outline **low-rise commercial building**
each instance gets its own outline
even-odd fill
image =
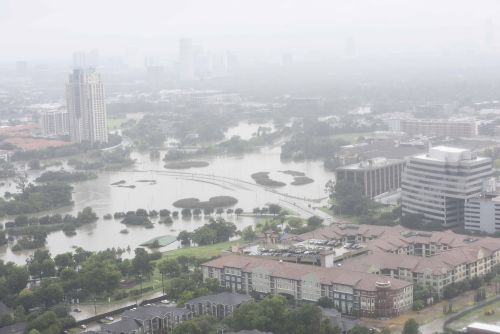
[[[213,278],[219,281],[220,286],[236,291],[241,291],[247,294],[253,293],[266,294],[283,294],[291,296],[295,299],[314,302],[323,297],[330,298],[334,304],[342,313],[365,317],[390,317],[397,316],[411,308],[413,301],[413,284],[409,282],[361,272],[355,272],[338,268],[328,268],[282,262],[256,257],[236,255],[228,255],[202,264],[203,275],[204,279]]]
[[[336,181],[338,182],[343,180],[348,181],[361,186],[363,190],[363,195],[372,198],[378,195],[386,192],[395,190],[401,187],[401,176],[405,165],[405,161],[401,159],[388,159],[387,158],[378,158],[369,159],[358,163],[340,167],[336,169]]]
[[[437,136],[440,137],[452,137],[456,138],[461,137],[472,137],[477,136],[477,122],[473,119],[454,120],[452,119],[400,119],[399,130],[411,135]]]

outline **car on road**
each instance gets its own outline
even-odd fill
[[[85,324],[81,324],[80,327],[80,328],[85,330],[86,328],[87,330],[87,326]]]
[[[171,301],[167,299],[164,299],[160,301],[162,304],[166,304],[167,305],[173,303]]]
[[[82,312],[81,309],[77,308],[74,308],[73,311],[74,312],[78,313]]]
[[[104,318],[109,321],[113,321],[115,319],[113,318],[114,317],[108,316]]]

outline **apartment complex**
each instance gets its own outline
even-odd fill
[[[429,153],[414,156],[409,159],[402,175],[402,205],[403,215],[411,213],[423,215],[426,220],[440,222],[444,227],[464,224],[464,213],[465,201],[482,193],[484,182],[493,175],[492,162],[490,158],[480,157],[470,150],[443,146],[429,148]]]
[[[198,297],[191,300],[186,303],[186,309],[190,311],[194,316],[208,315],[220,320],[232,315],[235,310],[241,305],[245,303],[253,302],[253,298],[247,295],[227,292],[223,292],[218,294]]]
[[[107,143],[108,139],[108,131],[104,90],[100,75],[93,69],[85,69],[80,68],[72,70],[73,72],[69,77],[69,81],[66,88],[67,94],[67,107],[69,115],[69,129],[71,140],[77,143],[83,142],[96,143]]]
[[[254,301],[251,297],[246,295],[226,292],[223,292],[218,294],[203,296],[187,301],[186,306],[182,308],[169,305],[155,305],[149,304],[124,311],[120,320],[114,322],[109,324],[103,324],[100,331],[91,332],[95,334],[164,334],[169,333],[179,324],[185,321],[190,320],[197,316],[206,315],[212,316],[221,320],[231,315],[241,304]]]
[[[477,136],[477,125],[476,121],[472,119],[464,120],[442,119],[400,119],[399,130],[408,134],[409,135],[422,135],[432,137],[432,136],[447,137],[452,137],[456,138],[463,137],[472,137]]]
[[[42,136],[47,137],[60,136],[69,134],[69,116],[67,110],[48,110],[43,112],[40,116],[40,124]]]
[[[464,225],[466,230],[489,233],[491,234],[500,232],[500,195],[497,193],[484,193],[476,197],[469,199],[465,204],[465,212]]]
[[[363,190],[363,195],[372,198],[380,194],[397,189],[401,187],[401,177],[404,167],[405,161],[401,159],[372,158],[358,163],[340,167],[336,169],[336,182],[344,180],[361,186]]]
[[[500,265],[500,244],[497,239],[489,237],[474,237],[457,234],[451,231],[429,232],[409,230],[400,226],[388,228],[384,226],[362,225],[334,224],[295,237],[295,240],[307,240],[313,237],[317,239],[332,241],[352,242],[364,244],[366,251],[363,255],[348,257],[342,261],[341,268],[354,272],[361,272],[387,276],[407,281],[419,285],[432,287],[437,293],[442,294],[443,290],[447,285],[467,279],[483,276],[492,271],[496,265]]]
[[[411,282],[395,279],[388,279],[382,276],[359,272],[355,272],[338,268],[327,268],[277,261],[256,257],[237,255],[228,255],[202,264],[203,275],[204,279],[214,278],[219,281],[220,286],[236,291],[241,291],[247,294],[251,293],[268,294],[284,294],[292,296],[297,300],[316,301],[322,297],[328,297],[342,313],[365,317],[394,317],[410,309],[413,302],[413,286]]]

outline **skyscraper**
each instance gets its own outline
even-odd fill
[[[194,79],[194,49],[193,44],[191,39],[184,38],[179,40],[179,78],[182,80],[190,80]]]
[[[84,142],[90,142],[91,144],[100,143],[106,143],[108,140],[108,133],[105,102],[104,95],[104,90],[100,76],[94,69],[88,69],[76,68],[69,77],[69,81],[66,88],[67,94],[67,107],[69,114],[70,136],[72,141],[77,143]]]

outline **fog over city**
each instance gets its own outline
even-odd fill
[[[0,334],[369,334],[500,333],[500,1],[431,0],[287,0],[165,0],[0,0]]]

